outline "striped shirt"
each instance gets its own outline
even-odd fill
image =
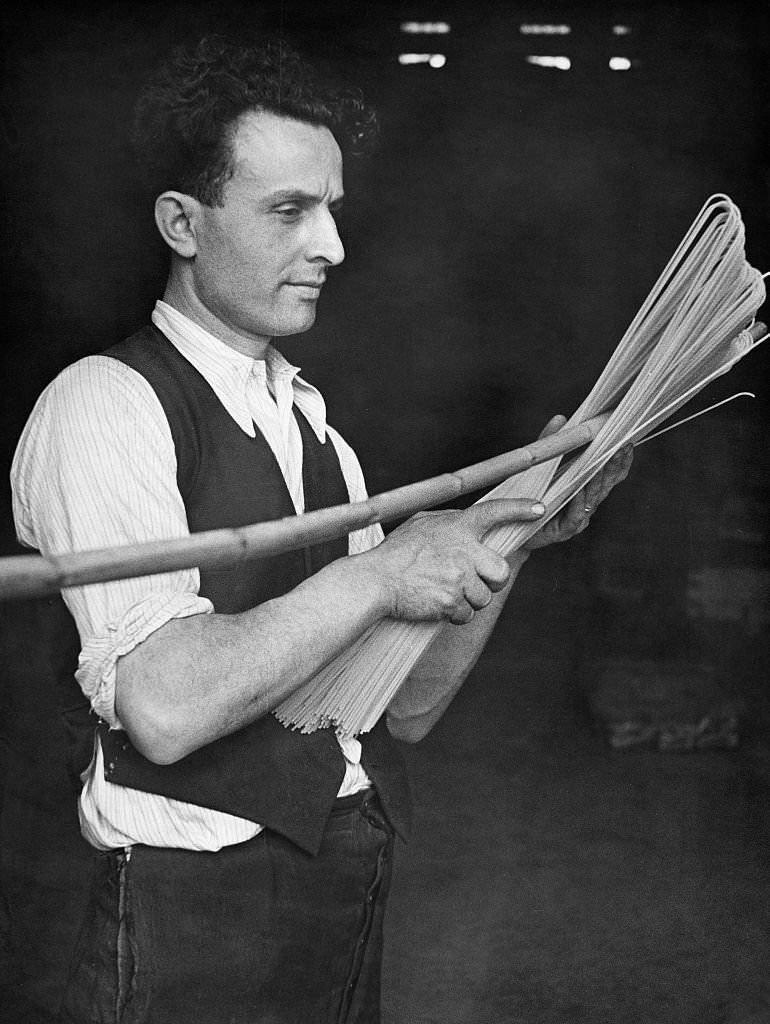
[[[184,504],[176,480],[176,455],[170,429],[157,395],[142,375],[109,356],[89,356],[68,367],[47,387],[36,404],[20,440],[11,469],[14,514],[19,541],[48,555],[189,535]],[[324,399],[271,345],[265,360],[255,360],[230,348],[164,302],[157,302],[152,321],[205,378],[231,417],[251,437],[260,429],[275,455],[298,513],[304,510],[301,437],[292,410],[295,403],[321,441],[328,435],[335,447],[352,502],[366,498],[364,479],[356,455],[336,431],[327,426]],[[121,727],[115,708],[116,662],[170,619],[213,612],[211,602],[199,596],[199,572],[191,569],[65,590],[63,596],[79,630],[81,645],[77,679],[97,715],[115,729]],[[106,782],[99,744],[85,773],[79,805],[81,829],[88,842],[102,850],[136,843],[211,851],[252,838],[262,829],[259,824],[205,808]],[[361,748],[357,739],[338,737],[347,767],[339,795],[347,795],[369,784],[360,762]],[[350,534],[350,554],[365,551],[382,541],[382,529],[376,525]]]

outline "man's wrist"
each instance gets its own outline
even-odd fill
[[[384,572],[372,550],[341,559],[328,567],[339,571],[343,576],[341,582],[346,592],[355,594],[362,606],[367,608],[375,620],[393,616],[397,601],[396,586],[389,574]]]

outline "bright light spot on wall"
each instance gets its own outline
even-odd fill
[[[627,71],[631,69],[632,64],[630,59],[623,57],[612,57],[609,61],[609,68],[614,71]]]
[[[413,21],[409,22],[403,22],[400,27],[402,32],[409,34],[446,34],[450,32],[450,25],[445,22],[418,22]]]
[[[570,26],[565,24],[534,24],[520,24],[520,33],[526,35],[566,35],[570,34],[571,30]]]
[[[613,34],[617,36],[625,36],[631,34],[632,30],[630,26],[626,25],[616,24],[618,25],[613,25],[612,30]]]
[[[571,67],[571,62],[569,58],[564,56],[533,56],[526,56],[526,61],[531,64],[543,67],[554,68],[561,70],[569,70]]]
[[[446,63],[447,59],[444,54],[418,53],[401,53],[398,58],[399,64],[404,65],[408,65],[427,64],[431,67],[437,69],[443,67]]]

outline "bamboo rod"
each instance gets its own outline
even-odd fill
[[[497,483],[520,472],[589,444],[609,417],[607,412],[523,447],[461,469],[378,494],[366,500],[248,526],[195,533],[185,537],[53,556],[23,555],[0,558],[0,600],[24,599],[51,594],[65,588],[190,568],[222,568],[344,536],[354,530],[408,516]]]

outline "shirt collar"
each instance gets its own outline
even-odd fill
[[[248,379],[252,375],[275,389],[287,384],[292,388],[293,402],[305,416],[320,442],[324,443],[327,427],[325,402],[319,391],[299,375],[299,368],[294,366],[271,344],[264,360],[254,359],[232,348],[164,301],[158,299],[152,314],[152,321],[182,355],[201,373],[231,416],[250,437],[255,435],[254,424],[246,402],[245,390]]]

